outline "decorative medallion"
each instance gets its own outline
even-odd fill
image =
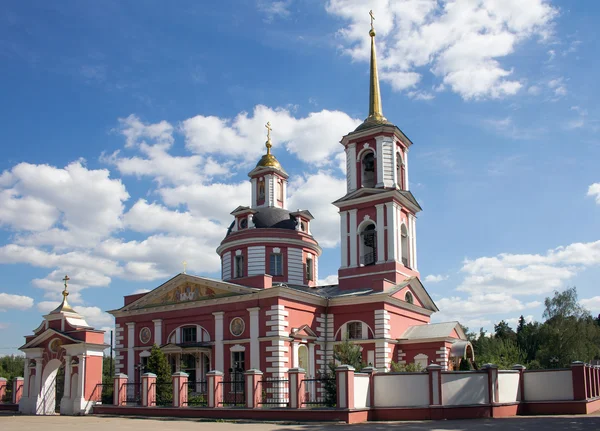
[[[151,338],[151,332],[149,328],[147,327],[145,327],[140,330],[140,332],[139,337],[141,342],[144,344],[148,344],[150,342]]]
[[[243,333],[245,329],[245,324],[243,319],[239,317],[233,318],[230,324],[230,330],[231,334],[237,337],[241,336]]]
[[[58,353],[62,345],[62,340],[58,338],[54,338],[49,344],[49,350],[54,353]]]

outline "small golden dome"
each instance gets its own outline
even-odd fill
[[[280,170],[282,170],[281,164],[279,162],[272,154],[268,153],[264,155],[263,155],[261,159],[259,161],[256,166],[259,167],[271,167]]]

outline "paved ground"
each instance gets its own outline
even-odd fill
[[[539,431],[554,430],[577,431],[600,431],[600,413],[591,416],[551,417],[525,417],[487,420],[483,419],[448,421],[423,421],[387,423],[381,422],[352,425],[338,424],[303,424],[211,422],[207,422],[191,419],[185,420],[170,418],[159,419],[127,418],[91,416],[79,417],[50,416],[46,417],[0,415],[0,431],[57,431],[72,430],[74,426],[83,431],[201,431],[313,431],[321,430],[340,431],[390,431],[394,430],[409,431],[475,431],[479,430],[494,431]]]

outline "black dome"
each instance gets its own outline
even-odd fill
[[[253,221],[256,228],[274,228],[295,230],[296,226],[296,222],[294,218],[290,216],[290,212],[284,209],[271,207],[260,209],[253,217]]]

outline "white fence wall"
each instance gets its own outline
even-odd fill
[[[374,389],[375,387],[374,401],[375,407],[406,407],[427,406],[430,404],[429,393],[429,376],[427,373],[409,374],[399,374],[389,373],[374,376]]]
[[[354,379],[354,404],[355,408],[361,408],[370,407],[370,377],[367,375],[363,375],[355,374]]]
[[[498,371],[498,403],[516,403],[519,399],[519,387],[520,375],[518,371]]]
[[[453,372],[451,373],[442,373],[442,405],[463,405],[486,404],[489,402],[488,380],[488,373],[458,372]]]
[[[524,373],[525,397],[525,401],[545,401],[574,400],[572,374],[571,370],[552,370],[550,371],[529,371]]]

